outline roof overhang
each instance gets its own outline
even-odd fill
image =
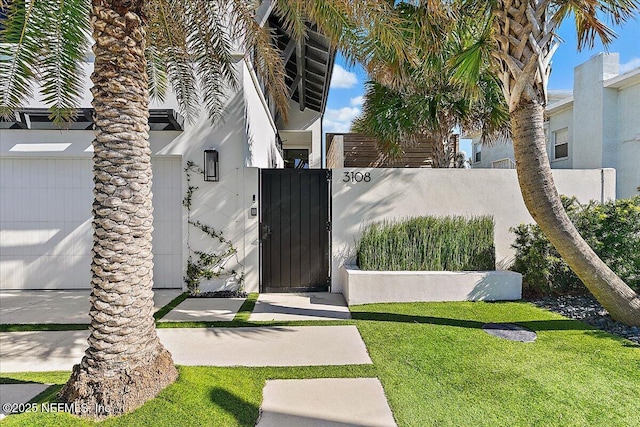
[[[562,100],[549,104],[545,109],[545,115],[547,116],[552,114],[556,114],[563,111],[573,107],[573,102],[574,100],[572,95]]]
[[[94,130],[94,110],[91,108],[75,109],[73,120],[60,124],[55,123],[51,120],[49,110],[45,108],[34,108],[21,110],[15,113],[15,116],[8,119],[0,116],[0,129],[50,130]],[[184,131],[184,118],[173,109],[150,109],[149,121],[150,131]]]
[[[324,113],[333,69],[336,51],[331,46],[327,38],[318,31],[316,26],[307,23],[307,36],[305,40],[299,41],[292,38],[283,27],[282,19],[275,14],[271,14],[266,22],[273,31],[276,44],[282,53],[282,58],[285,62],[286,82],[289,88],[289,98],[298,103],[301,112],[308,108],[319,113]]]
[[[640,84],[640,67],[639,67],[621,75],[611,78],[607,80],[603,84],[605,88],[612,88],[620,90],[630,86]]]

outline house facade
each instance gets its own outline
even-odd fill
[[[182,119],[175,97],[169,95],[163,103],[153,102],[150,107],[150,143],[152,151],[154,224],[153,239],[154,264],[154,288],[182,288],[190,260],[198,253],[223,253],[231,243],[233,249],[225,259],[221,276],[202,284],[215,289],[235,287],[240,280],[247,291],[259,291],[259,264],[260,170],[285,167],[318,168],[321,162],[321,126],[335,53],[323,36],[310,28],[307,39],[300,43],[290,38],[270,9],[260,9],[256,20],[270,27],[282,51],[290,93],[289,119],[286,123],[279,117],[256,74],[250,57],[239,51],[233,58],[239,88],[229,91],[221,120],[213,124],[204,110],[193,123]],[[41,99],[34,99],[12,119],[0,122],[0,289],[89,289],[92,240],[91,211],[93,201],[92,160],[93,121],[88,80],[77,120],[63,129],[49,122],[46,106]],[[206,182],[203,174],[205,151],[217,153],[216,180]],[[222,235],[227,243],[222,243],[192,224],[206,225]],[[89,59],[83,66],[88,76],[94,65]],[[183,201],[192,192],[190,208],[185,208]]]
[[[548,155],[553,169],[585,169],[612,168],[616,170],[617,198],[627,198],[638,194],[640,185],[640,93],[640,67],[620,75],[618,53],[600,53],[574,69],[574,87],[572,92],[550,92],[548,105],[545,111],[545,128]],[[492,145],[482,145],[477,137],[473,139],[472,168],[515,168],[512,141],[497,142]]]

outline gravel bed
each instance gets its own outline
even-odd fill
[[[530,301],[535,305],[561,314],[569,318],[582,321],[594,327],[619,336],[640,344],[640,328],[636,326],[627,326],[619,322],[613,320],[605,309],[591,296],[561,296],[559,297],[547,297]]]
[[[191,298],[245,298],[249,295],[243,291],[215,291],[213,292],[202,292],[190,293],[189,296]]]

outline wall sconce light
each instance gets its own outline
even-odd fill
[[[219,156],[217,150],[211,148],[204,150],[204,181],[219,181],[220,174],[219,171]]]

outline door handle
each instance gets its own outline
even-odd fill
[[[271,227],[267,225],[262,225],[261,230],[261,240],[266,240],[272,234],[271,229]]]

